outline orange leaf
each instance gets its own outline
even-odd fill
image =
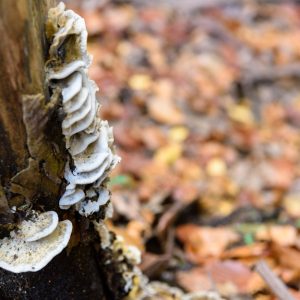
[[[222,227],[222,228],[199,227],[199,226],[189,224],[178,227],[176,231],[177,237],[184,243],[185,249],[190,260],[194,262],[201,262],[205,258],[211,256],[219,257],[223,252],[230,244],[239,240],[239,235],[231,229]]]

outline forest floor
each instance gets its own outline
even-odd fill
[[[74,7],[85,18],[89,34],[89,52],[95,57],[89,73],[100,87],[101,116],[113,125],[117,153],[123,158],[111,179],[112,196],[115,212],[110,228],[124,237],[126,242],[139,248],[143,254],[141,270],[152,279],[163,281],[188,291],[215,290],[228,299],[275,299],[266,283],[255,270],[256,263],[263,259],[280,278],[295,299],[300,299],[300,6],[285,3],[277,4],[256,1],[230,1],[226,4],[205,5],[188,10],[157,3],[151,6],[127,4],[123,1],[100,1],[98,6]]]

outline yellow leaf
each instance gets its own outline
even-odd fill
[[[208,175],[211,176],[223,176],[227,172],[227,168],[225,163],[222,159],[218,158],[212,158],[208,163],[206,169]]]
[[[296,194],[287,194],[283,201],[283,206],[290,216],[298,218],[300,217],[300,194]]]
[[[217,209],[218,215],[224,216],[228,215],[234,211],[235,207],[234,208],[234,203],[230,201],[223,200],[221,201],[220,201]]]
[[[238,104],[240,105],[235,105],[230,107],[228,113],[229,116],[233,121],[241,123],[245,125],[253,126],[254,122],[254,117],[252,113],[251,108],[244,104]]]
[[[170,129],[169,133],[169,137],[170,141],[175,142],[182,142],[188,137],[189,133],[189,132],[187,128],[183,126],[176,126],[171,129]]]
[[[166,146],[159,149],[156,153],[154,157],[154,160],[161,163],[166,164],[171,164],[175,162],[181,156],[182,152],[182,146],[178,144],[173,144]]]
[[[132,76],[131,76],[129,80],[129,85],[132,89],[139,90],[146,90],[150,88],[152,83],[152,82],[151,78],[147,75],[143,74],[136,74]]]

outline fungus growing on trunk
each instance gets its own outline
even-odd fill
[[[25,240],[26,242],[30,242],[38,240],[47,236],[53,232],[56,228],[58,224],[58,216],[56,212],[52,211],[48,211],[40,214],[33,212],[32,216],[29,220],[25,220],[20,224],[19,229],[16,235],[17,238]],[[14,232],[10,233],[14,235]]]
[[[65,116],[62,125],[62,131],[65,137],[66,147],[70,155],[65,170],[65,178],[68,183],[66,190],[59,201],[60,209],[69,209],[73,204],[80,215],[97,219],[100,215],[105,217],[107,213],[100,214],[100,207],[104,208],[109,201],[110,196],[105,181],[110,171],[121,160],[113,151],[113,139],[112,130],[106,121],[100,120],[98,113],[99,105],[96,98],[98,88],[94,82],[88,78],[87,71],[92,59],[87,52],[87,33],[84,20],[71,10],[65,10],[65,4],[61,3],[55,8],[50,10],[47,25],[47,37],[50,44],[49,59],[46,66],[47,79],[50,89],[54,92],[61,91],[62,107]]]
[[[18,228],[10,233],[10,237],[7,237],[1,240],[0,245],[0,267],[9,271],[16,273],[33,271],[32,272],[40,270],[45,266],[66,247],[70,238],[72,230],[72,223],[68,220],[58,222],[58,217],[56,213],[51,211],[39,214],[35,212],[33,216],[28,220],[22,221]]]
[[[64,4],[60,3],[56,8],[50,9],[46,26],[46,36],[50,46],[48,58],[45,68],[46,76],[46,83],[52,96],[50,102],[55,100],[59,94],[61,101],[60,114],[63,118],[61,126],[69,156],[65,166],[64,177],[67,183],[66,188],[59,200],[59,207],[64,210],[73,207],[75,212],[93,222],[101,240],[101,250],[105,249],[103,257],[99,256],[100,263],[104,265],[110,264],[120,276],[122,280],[117,284],[123,295],[129,292],[133,284],[134,278],[138,277],[140,273],[134,264],[140,261],[140,254],[138,250],[131,247],[126,247],[120,239],[110,232],[102,221],[112,215],[112,206],[110,202],[110,193],[107,188],[107,180],[109,173],[121,159],[114,153],[112,129],[107,121],[101,120],[98,115],[99,105],[96,98],[98,88],[94,82],[88,78],[88,68],[91,62],[91,58],[87,51],[87,33],[84,20],[71,10],[65,10]],[[18,230],[11,232],[10,236],[0,240],[0,267],[16,273],[20,272],[37,271],[44,267],[51,259],[65,248],[70,238],[73,224],[68,220],[59,222],[56,212],[46,212],[44,213],[33,213],[30,218],[20,223]],[[112,281],[110,285],[116,284]]]

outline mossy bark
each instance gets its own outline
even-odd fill
[[[0,164],[0,235],[5,235],[24,215],[28,209],[45,210],[56,210],[62,219],[66,217],[58,207],[58,200],[64,187],[63,174],[67,155],[61,130],[61,122],[58,108],[60,104],[58,98],[51,97],[51,101],[45,84],[44,65],[48,47],[46,42],[44,28],[48,9],[56,5],[56,0],[0,0],[0,34],[1,38],[0,49]],[[106,299],[101,277],[97,265],[97,255],[92,244],[95,239],[92,232],[88,230],[89,224],[68,212],[67,218],[72,220],[74,225],[72,241],[73,248],[65,250],[59,255],[42,270],[35,273],[14,274],[0,269],[0,299]],[[11,207],[16,207],[17,213],[11,213]]]

